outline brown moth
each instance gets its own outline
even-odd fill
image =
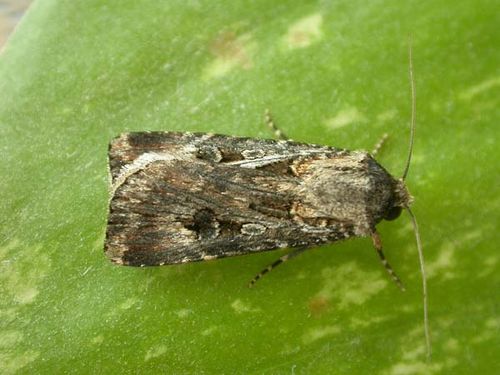
[[[151,132],[124,133],[112,141],[109,150],[109,162],[111,181],[108,224],[105,245],[105,253],[114,263],[132,266],[154,266],[199,261],[283,248],[294,248],[292,252],[283,256],[253,279],[251,285],[273,267],[311,247],[355,237],[371,237],[375,248],[384,266],[396,283],[403,289],[403,285],[385,259],[376,225],[383,220],[395,220],[404,208],[409,212],[415,230],[423,278],[425,331],[429,353],[430,347],[427,318],[426,288],[423,258],[416,220],[409,208],[412,198],[404,182],[410,165],[415,125],[415,91],[410,49],[410,69],[412,93],[412,120],[409,155],[402,178],[395,178],[378,163],[370,153],[296,142],[288,140],[268,140],[201,133]],[[284,137],[267,114],[267,121],[280,138]]]
[[[142,132],[124,134],[112,141],[109,153],[112,182],[112,193],[106,243],[106,253],[116,263],[135,266],[148,266],[198,261],[281,248],[306,248],[354,237],[373,236],[377,249],[382,250],[375,225],[384,219],[393,221],[410,204],[411,198],[403,181],[393,178],[369,153],[287,141],[266,140],[200,133]]]

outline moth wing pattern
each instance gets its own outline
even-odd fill
[[[320,218],[304,219],[294,213],[303,200],[301,195],[302,171],[311,159],[326,159],[347,156],[348,151],[322,146],[286,141],[266,140],[199,133],[155,132],[124,133],[109,144],[109,164],[111,180],[109,215],[105,246],[106,253],[115,263],[136,266],[171,264],[205,260],[289,247],[309,247],[353,236],[354,227],[347,222]]]

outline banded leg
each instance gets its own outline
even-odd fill
[[[371,153],[372,156],[375,157],[383,146],[387,139],[388,139],[388,135],[386,132],[377,143],[374,147]]]
[[[384,267],[398,287],[403,291],[405,291],[405,287],[400,279],[396,274],[386,259],[382,249],[382,244],[379,233],[375,231],[372,234],[372,241],[375,248]]]
[[[300,247],[281,257],[277,260],[264,269],[251,280],[248,286],[251,287],[261,278],[267,273],[279,265],[288,260],[298,255],[303,252],[308,248],[305,247]]]
[[[269,110],[267,108],[264,115],[264,119],[267,125],[273,132],[276,138],[280,139],[281,140],[289,140],[289,138],[278,128],[273,119]]]

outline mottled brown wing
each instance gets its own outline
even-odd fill
[[[160,132],[123,134],[111,143],[109,153],[111,180],[111,194],[105,251],[114,262],[127,265],[160,265],[196,261],[287,247],[310,246],[345,238],[346,227],[338,228],[335,223],[304,222],[293,217],[294,206],[300,198],[297,194],[302,180],[296,170],[302,161],[312,158],[328,158],[347,151],[320,146],[299,143],[204,134]]]

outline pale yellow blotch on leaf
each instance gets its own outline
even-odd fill
[[[434,361],[431,363],[427,363],[425,359],[425,345],[420,345],[414,346],[414,342],[418,342],[417,334],[421,334],[421,329],[419,328],[409,333],[405,340],[406,343],[402,343],[402,358],[390,366],[390,368],[381,373],[388,375],[411,375],[430,374],[428,375],[439,373],[443,370],[444,364]]]
[[[478,277],[484,277],[489,276],[496,273],[499,268],[498,267],[499,259],[497,256],[493,255],[491,256],[485,257],[482,262],[481,270],[478,275]]]
[[[355,107],[349,107],[338,112],[335,116],[324,121],[325,125],[331,129],[336,129],[344,127],[351,124],[356,123],[365,122],[366,120],[365,116]]]
[[[438,253],[438,257],[430,262],[428,261],[426,265],[426,271],[428,279],[439,276],[442,280],[449,280],[455,278],[456,276],[453,270],[454,270],[457,262],[456,255],[456,248],[454,244],[450,242],[445,242],[441,247]]]
[[[202,331],[201,332],[202,336],[209,336],[216,332],[218,328],[218,327],[214,325],[215,326],[210,326],[210,327]]]
[[[308,344],[323,338],[327,336],[329,336],[337,334],[341,332],[341,329],[337,326],[326,326],[324,327],[320,327],[311,329],[303,335],[302,339],[304,343],[304,344]]]
[[[486,320],[483,325],[479,331],[472,339],[472,343],[478,344],[490,341],[494,341],[497,339],[498,333],[500,329],[500,318],[495,317],[491,317]]]
[[[443,354],[441,358],[433,357],[431,361],[427,361],[425,357],[426,350],[425,343],[420,339],[422,335],[422,325],[415,323],[414,329],[410,330],[406,336],[404,336],[399,344],[400,348],[400,357],[399,361],[395,359],[388,369],[380,373],[387,375],[414,375],[427,374],[432,375],[434,374],[453,373],[452,369],[459,363],[456,356],[458,347],[458,343],[449,341],[443,346]]]
[[[323,18],[321,14],[316,13],[300,19],[290,26],[284,38],[284,42],[287,47],[291,49],[307,47],[321,39],[323,35],[322,28]]]
[[[337,267],[329,267],[322,270],[322,277],[324,281],[323,288],[315,295],[333,301],[332,305],[340,309],[348,309],[353,305],[361,305],[375,295],[387,287],[388,283],[383,274],[375,271],[371,272],[362,271],[355,262],[350,262]]]
[[[188,316],[193,313],[193,311],[189,309],[181,309],[179,310],[178,310],[174,313],[180,318],[184,318]]]
[[[394,120],[396,117],[398,113],[399,112],[395,109],[389,109],[377,115],[377,122],[382,123],[388,122]]]
[[[464,233],[463,238],[464,242],[465,241],[471,242],[470,241],[474,242],[479,239],[483,237],[483,231],[480,229],[476,229],[478,230],[470,230]]]
[[[101,335],[95,336],[96,337],[92,338],[91,343],[97,345],[98,345],[104,342],[104,337],[101,333]]]
[[[5,287],[6,295],[11,297],[16,303],[23,304],[28,304],[33,302],[39,293],[38,285],[47,274],[50,267],[50,259],[43,251],[42,246],[34,246],[26,247],[19,240],[14,240],[0,249],[0,281]],[[36,267],[33,266],[33,260],[36,260]],[[10,260],[15,257],[16,261]]]
[[[424,362],[412,362],[410,363],[406,362],[402,362],[394,365],[392,367],[386,374],[395,375],[417,375],[426,374],[430,375],[432,374],[441,373],[443,365],[436,363],[430,365]]]
[[[205,68],[203,72],[203,78],[208,79],[217,78],[225,75],[236,69],[251,69],[253,66],[252,56],[257,46],[255,41],[253,41],[251,35],[247,34],[238,36],[233,32],[227,31],[218,35],[210,44],[209,49],[214,58]]]
[[[18,331],[6,331],[0,333],[0,348],[8,348],[13,346],[22,340],[22,333]]]
[[[28,351],[18,354],[11,351],[6,352],[0,351],[0,366],[2,374],[15,374],[30,363],[34,361],[39,357],[40,353],[35,351]]]
[[[167,352],[167,346],[163,345],[159,345],[148,350],[145,356],[145,361],[149,361],[150,360],[161,356]]]
[[[408,222],[403,225],[397,230],[397,234],[399,237],[403,237],[413,233],[413,227],[411,222]],[[408,246],[409,250],[410,249],[409,251],[413,252],[415,249],[415,252],[416,254],[416,250],[415,246]]]
[[[364,329],[374,324],[379,324],[390,319],[389,318],[388,316],[383,317],[381,316],[376,316],[364,317],[361,319],[357,317],[353,316],[351,319],[350,324],[350,328],[354,329],[358,329],[362,328]]]
[[[11,308],[0,309],[0,321],[9,321],[15,319],[18,315],[17,308]]]
[[[471,100],[476,96],[482,94],[482,93],[493,89],[496,87],[500,87],[500,77],[495,77],[483,81],[462,91],[459,95],[461,100]]]
[[[34,301],[39,292],[35,287],[26,286],[24,287],[20,286],[17,291],[16,295],[15,296],[15,300],[21,304],[25,304],[30,303]]]
[[[125,310],[130,309],[134,305],[139,302],[139,299],[135,298],[136,297],[132,297],[125,300],[125,301],[120,304],[120,308]]]
[[[372,296],[378,293],[386,287],[387,281],[380,279],[380,275],[378,273],[377,276],[372,278],[366,282],[362,282],[359,286],[359,289],[355,289],[347,290],[342,296],[341,301],[339,305],[340,308],[346,308],[351,305],[361,305]]]
[[[252,312],[256,312],[260,310],[258,309],[253,308],[248,304],[244,303],[242,300],[238,299],[236,299],[231,305],[232,308],[238,313]]]
[[[460,349],[460,346],[458,340],[454,338],[450,338],[445,342],[444,347],[447,351],[456,352]]]

